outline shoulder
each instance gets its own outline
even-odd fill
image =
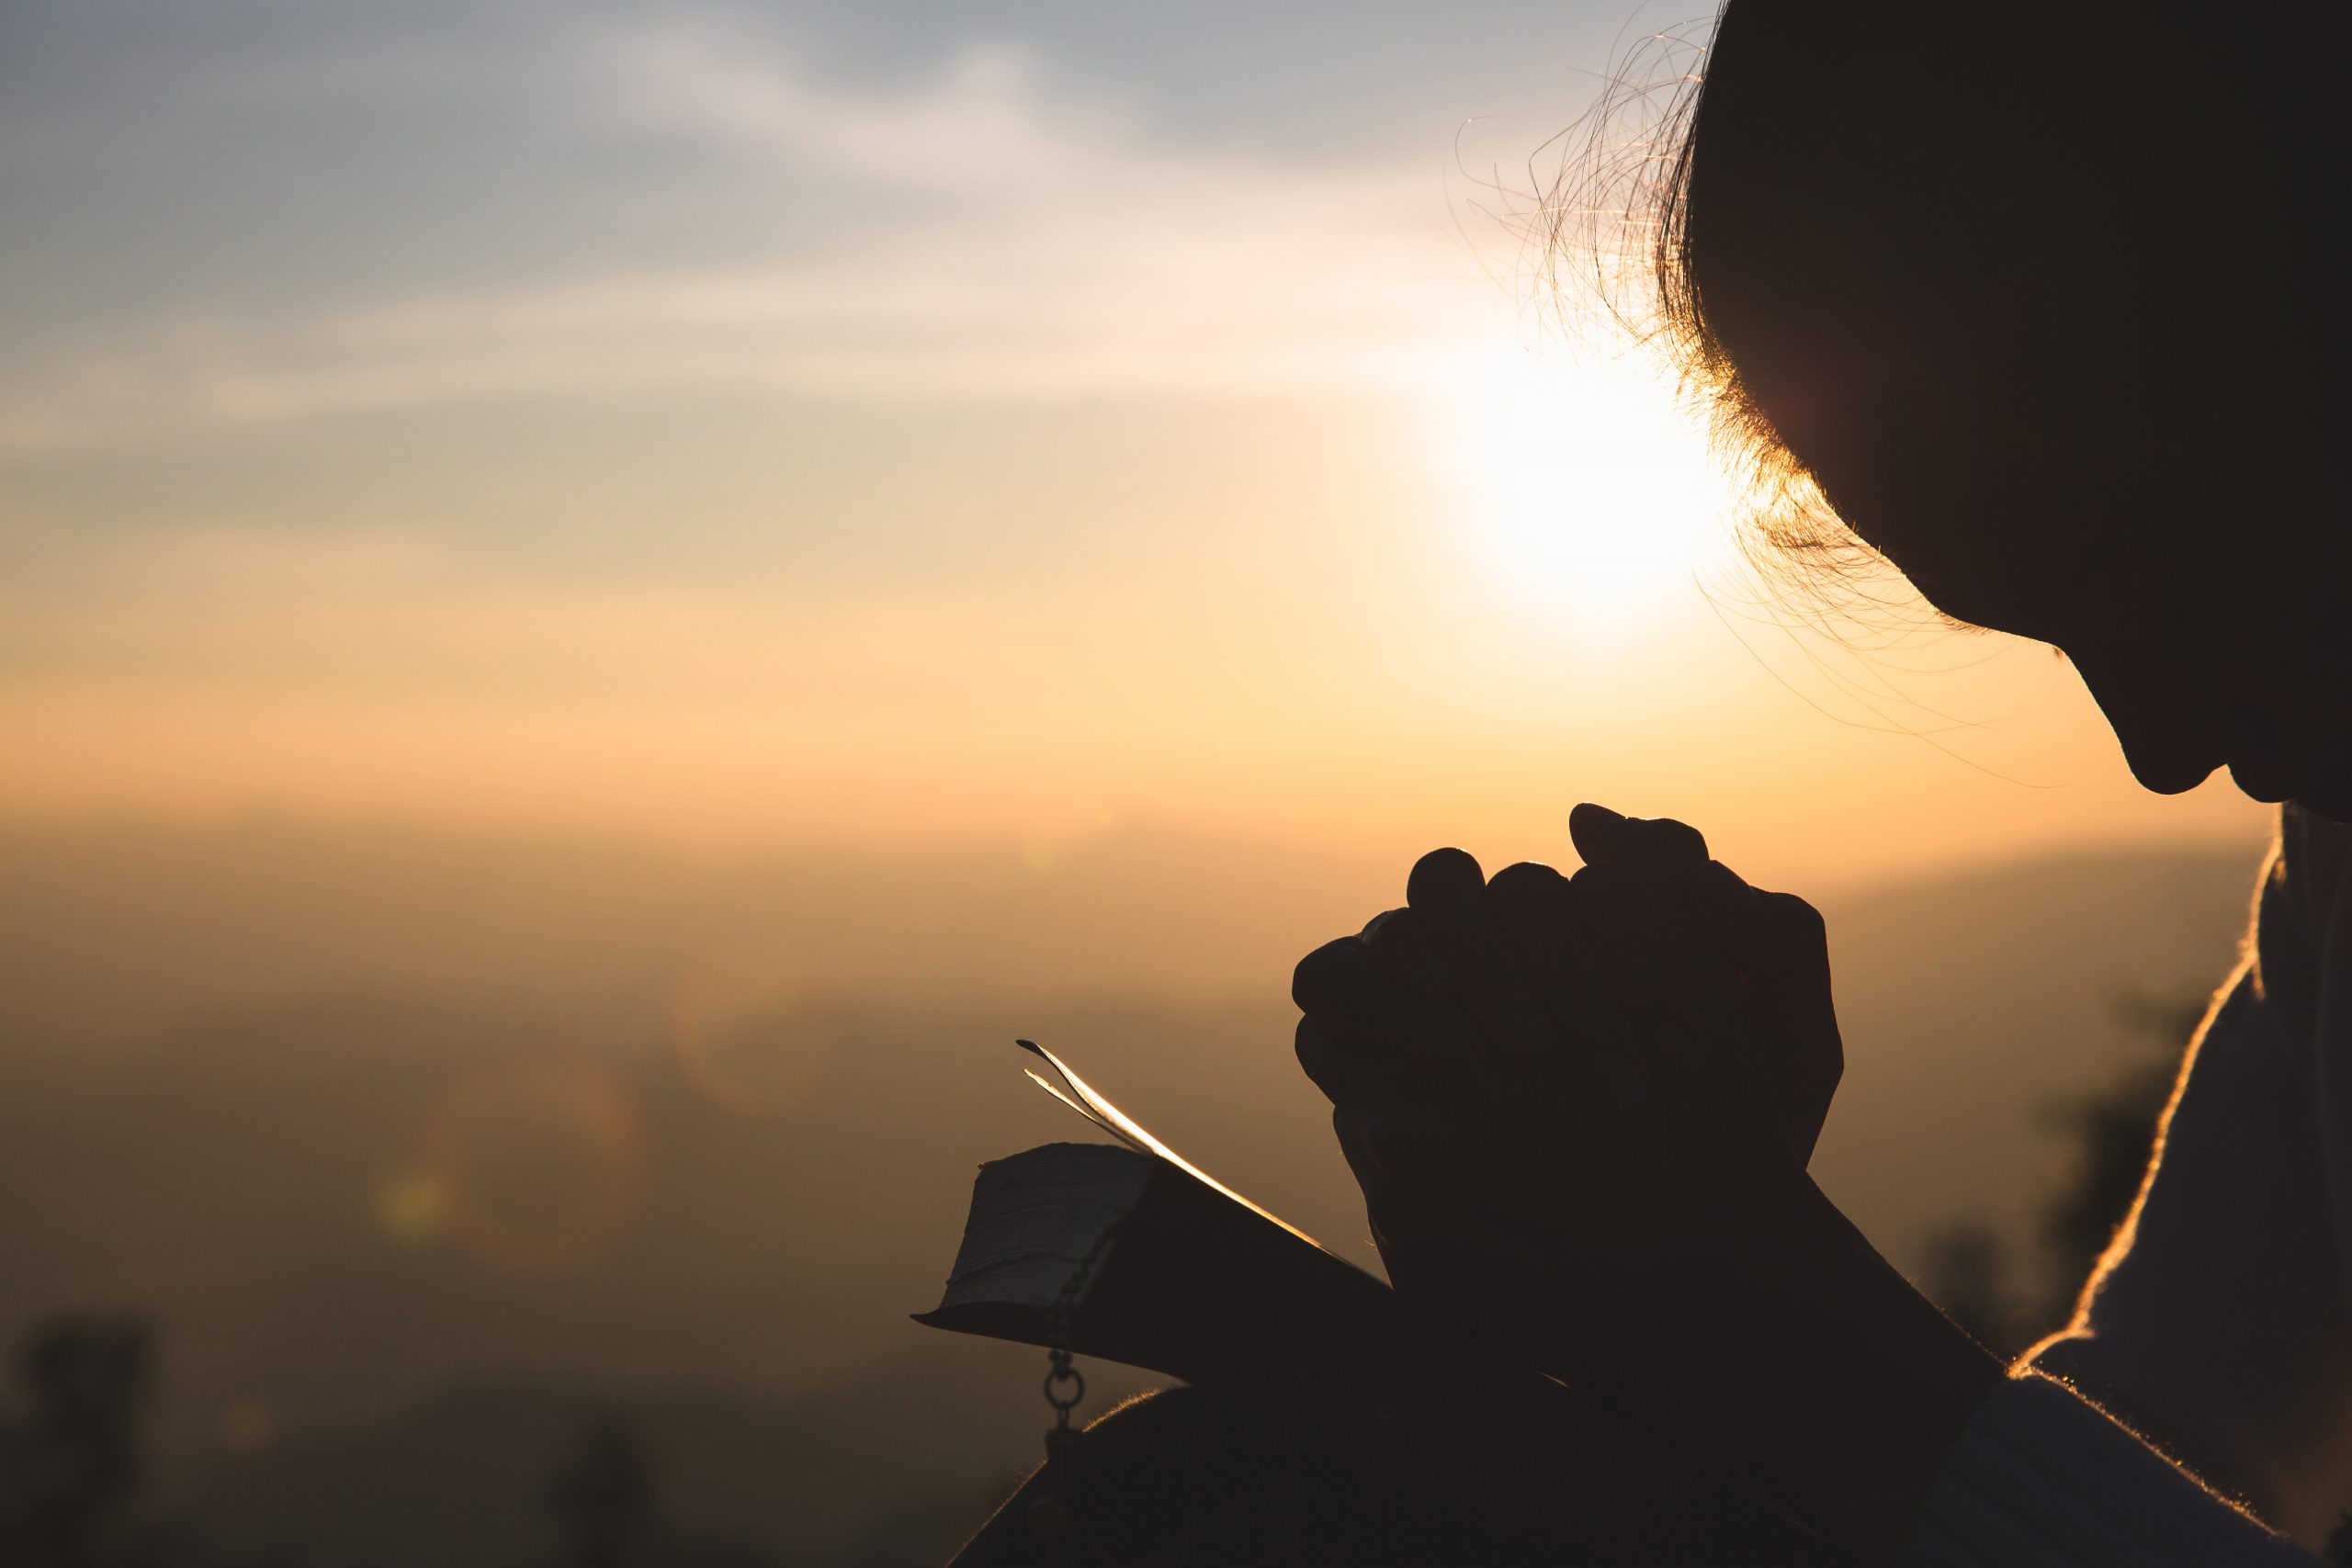
[[[2291,1034],[2308,1039],[2321,1027],[2318,1012],[2323,974],[2352,961],[2352,952],[2344,951],[2351,924],[2343,911],[2346,863],[2352,857],[2352,829],[2288,805],[2280,808],[2274,841],[2257,885],[2248,946],[2256,991]]]

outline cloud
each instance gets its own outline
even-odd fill
[[[975,43],[922,81],[887,87],[831,83],[786,46],[723,20],[673,18],[629,29],[584,28],[570,40],[543,112],[571,117],[570,151],[658,222],[684,185],[747,191],[794,211],[796,236],[757,243],[701,232],[682,219],[667,262],[615,265],[592,252],[458,289],[424,275],[398,289],[238,316],[186,310],[89,330],[8,371],[0,385],[0,452],[64,456],[244,425],[482,400],[735,393],[869,400],[1019,400],[1136,391],[1206,395],[1339,388],[1389,390],[1415,380],[1428,346],[1496,315],[1498,300],[1451,229],[1435,158],[1426,169],[1304,167],[1173,147],[1140,137],[1107,91],[1067,89],[1036,51],[1008,42]]]
[[[828,178],[868,182],[900,190],[966,198],[983,193],[1056,190],[1104,173],[1103,152],[1129,140],[1127,118],[1107,95],[1086,96],[1056,84],[1032,51],[1011,41],[978,41],[966,45],[933,79],[906,88],[845,88],[820,80],[797,52],[740,21],[707,17],[661,20],[600,32],[583,40],[578,58],[592,100],[616,132],[686,138],[707,147],[776,161]]]

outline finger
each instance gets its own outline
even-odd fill
[[[1762,895],[1720,862],[1710,860],[1688,881],[1688,902],[1694,922],[1717,951],[1745,971],[1768,957],[1763,949],[1765,909]]]
[[[1693,915],[1714,944],[1738,966],[1759,1057],[1755,1069],[1787,1106],[1786,1139],[1800,1160],[1809,1159],[1843,1071],[1842,1041],[1837,1021],[1825,925],[1812,906],[1797,896],[1756,890],[1719,863],[1712,862],[1692,885]]]
[[[1577,913],[1567,879],[1550,865],[1522,862],[1497,874],[1487,886],[1487,897],[1499,924],[1515,944],[1561,1046],[1604,1101],[1621,1112],[1635,1111],[1649,1097],[1649,1087],[1634,1056],[1639,1046],[1611,981],[1602,971]]]
[[[1357,1111],[1335,1111],[1334,1128],[1363,1198],[1367,1220],[1394,1283],[1397,1260],[1392,1242],[1400,1235],[1409,1240],[1421,1231],[1432,1204],[1427,1194],[1414,1188],[1410,1175],[1401,1178],[1391,1165],[1396,1140],[1385,1134],[1381,1122]]]
[[[1632,818],[1595,803],[1581,803],[1570,811],[1569,832],[1580,857],[1589,864],[1613,862],[1660,868],[1692,867],[1709,859],[1705,840],[1698,830],[1674,818]]]
[[[1364,1135],[1364,1119],[1337,1106],[1331,1107],[1331,1135],[1339,1139],[1339,1151],[1355,1178],[1356,1191],[1364,1194],[1364,1225],[1371,1233],[1371,1246],[1377,1249],[1392,1278],[1397,1270],[1397,1261],[1390,1254],[1390,1242],[1381,1227],[1381,1211],[1387,1198],[1387,1175],[1371,1150],[1371,1140]]]
[[[1569,818],[1570,838],[1581,860],[1589,865],[1622,859],[1623,826],[1629,820],[1622,814],[1595,803],[1586,802],[1573,807]]]
[[[1568,883],[1579,925],[1589,935],[1631,1028],[1628,1032],[1651,1070],[1686,1082],[1699,1076],[1704,1063],[1704,1039],[1694,1014],[1693,977],[1721,961],[1709,951],[1702,963],[1679,949],[1699,942],[1696,931],[1671,919],[1671,908],[1654,881],[1616,862],[1601,861],[1583,866]]]
[[[1336,1107],[1385,1103],[1395,1100],[1399,1089],[1397,1069],[1391,1055],[1349,1043],[1311,1017],[1301,1017],[1295,1032],[1295,1053],[1304,1072]]]
[[[1385,1173],[1365,1134],[1365,1126],[1360,1115],[1335,1104],[1332,1119],[1334,1133],[1344,1157],[1368,1204],[1378,1201],[1385,1181]]]
[[[1419,1214],[1459,1199],[1461,1185],[1475,1168],[1477,1179],[1491,1180],[1497,1173],[1483,1139],[1469,1130],[1477,1124],[1453,1114],[1416,1106],[1409,1110],[1388,1108],[1358,1113],[1355,1118],[1368,1156],[1382,1171],[1388,1205],[1396,1214]]]
[[[1364,927],[1360,939],[1374,967],[1395,983],[1432,999],[1444,999],[1456,994],[1453,976],[1431,942],[1425,926],[1409,908],[1388,910],[1375,917]]]
[[[1531,1238],[1521,1233],[1497,1234],[1495,1201],[1497,1185],[1521,1179],[1495,1169],[1488,1145],[1477,1135],[1476,1122],[1436,1120],[1420,1115],[1355,1118],[1365,1156],[1377,1169],[1377,1193],[1367,1193],[1367,1214],[1395,1283],[1403,1288],[1408,1281],[1396,1273],[1399,1261],[1409,1262],[1419,1281],[1428,1282],[1446,1271],[1448,1256],[1466,1245],[1487,1269],[1529,1247]]]
[[[1340,1129],[1343,1149],[1356,1176],[1363,1200],[1366,1226],[1392,1286],[1403,1290],[1408,1280],[1417,1279],[1419,1267],[1427,1258],[1428,1205],[1400,1195],[1372,1151],[1368,1132],[1360,1122],[1351,1121]]]
[[[1717,863],[1709,858],[1703,834],[1675,818],[1632,818],[1589,802],[1572,810],[1569,830],[1589,866],[1617,867],[1642,873],[1637,888],[1658,947],[1631,959],[1634,984],[1654,991],[1665,1010],[1649,1036],[1655,1054],[1676,1077],[1687,1080],[1703,1072],[1710,1054],[1705,1043],[1734,1039],[1739,1027],[1741,994],[1734,979],[1685,940],[1697,883]],[[1629,929],[1611,924],[1612,936]]]
[[[1389,981],[1374,967],[1358,937],[1346,937],[1327,943],[1304,957],[1294,971],[1292,995],[1302,1012],[1317,1020],[1336,1037],[1387,1056],[1396,1063],[1432,1066],[1456,1065],[1475,1055],[1476,1044],[1470,1023],[1456,1008],[1430,1001]]]
[[[1837,1020],[1826,926],[1819,913],[1803,898],[1786,893],[1764,893],[1759,948],[1765,957],[1750,981],[1750,993],[1770,1043],[1778,1055],[1772,1069],[1790,1107],[1789,1143],[1800,1161],[1809,1161],[1843,1072],[1842,1039]]]
[[[1524,974],[1519,955],[1499,929],[1487,904],[1485,880],[1476,861],[1459,849],[1440,849],[1419,858],[1408,879],[1408,906],[1427,930],[1433,946],[1455,977],[1463,1005],[1492,1043],[1491,1049],[1502,1063],[1540,1062],[1555,1050],[1549,1025]]]

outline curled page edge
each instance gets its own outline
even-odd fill
[[[1032,1069],[1025,1076],[1132,1149],[1161,1158],[1199,1181],[1318,1249],[1326,1251],[1311,1236],[1206,1174],[1177,1154],[1098,1093],[1056,1055],[1033,1041],[1019,1038],[1014,1043],[1046,1062],[1069,1092],[1066,1092]]]
[[[1034,1069],[1024,1069],[1024,1074],[1030,1080],[1095,1125],[1137,1153],[1151,1154],[1150,1148],[1129,1136],[1115,1124],[1104,1120],[1088,1106]]]

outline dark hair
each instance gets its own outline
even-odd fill
[[[2345,146],[2336,85],[2346,7],[2313,0],[2254,12],[2218,5],[2120,7],[2045,0],[1925,6],[1849,0],[1730,0],[1719,16],[1702,68],[1667,73],[1661,110],[1658,60],[1696,49],[1687,33],[1647,39],[1649,79],[1621,71],[1544,209],[1554,267],[1583,273],[1619,322],[1660,344],[1710,408],[1721,446],[1752,480],[1755,535],[1804,565],[1841,572],[1864,548],[1842,525],[1806,466],[1826,446],[1864,443],[1894,453],[2041,452],[2041,471],[2081,474],[2080,451],[2126,452],[2199,389],[2288,383],[2275,399],[2218,398],[2196,412],[2219,444],[2284,417],[2318,439],[2336,411],[2324,387],[2344,344],[2339,261]],[[1648,134],[1617,141],[1634,110],[1653,113]]]

